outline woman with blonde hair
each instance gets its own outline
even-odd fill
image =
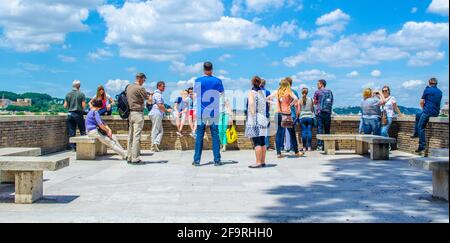
[[[385,124],[380,124],[382,125],[381,130],[381,136],[388,137],[389,137],[389,130],[393,120],[396,111],[400,118],[401,117],[403,116],[397,104],[396,98],[392,96],[391,93],[390,87],[386,85],[386,86],[383,87],[382,92],[383,97],[386,99],[386,103],[381,107],[383,113],[384,112],[386,116]]]
[[[363,93],[363,97],[364,99],[361,104],[362,114],[363,128],[364,134],[381,135],[381,109],[380,107],[384,105],[386,101],[385,100],[383,95],[378,91],[374,91],[370,88],[366,88]]]
[[[293,124],[292,111],[291,107],[295,105],[298,100],[297,96],[293,92],[289,83],[286,79],[282,79],[280,83],[278,90],[266,98],[270,101],[274,98],[277,98],[276,107],[277,130],[276,137],[276,147],[278,158],[282,158],[284,157],[281,152],[284,140],[283,135],[283,129],[287,128],[290,135],[291,147],[292,145],[296,157],[299,157],[305,155],[299,151],[296,136],[295,128]]]

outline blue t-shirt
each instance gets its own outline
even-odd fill
[[[423,111],[423,112],[428,115],[433,116],[438,116],[440,112],[440,110],[442,99],[442,92],[439,88],[430,86],[427,86],[421,98],[425,100]]]
[[[96,130],[98,125],[100,125],[104,124],[104,123],[101,118],[101,117],[97,111],[95,111],[91,110],[87,115],[86,120],[86,130],[89,131]]]
[[[381,117],[381,109],[380,105],[381,100],[376,97],[372,97],[362,101],[361,105],[362,113],[362,117],[368,119],[376,119]]]
[[[291,114],[294,120],[296,119],[296,106],[294,105],[292,106],[291,107],[291,112],[292,112]],[[299,95],[297,91],[293,90],[292,90],[294,94],[295,94],[298,99],[299,97]]]
[[[199,78],[195,80],[194,88],[194,92],[197,96],[196,97],[196,103],[197,117],[203,120],[214,119],[214,120],[218,119],[220,112],[220,95],[224,92],[224,88],[221,80],[213,76],[205,76]]]

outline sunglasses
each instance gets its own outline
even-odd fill
[[[387,90],[382,90],[382,92],[390,92]]]

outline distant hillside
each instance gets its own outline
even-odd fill
[[[357,106],[348,106],[350,107],[345,107],[335,108],[334,111],[336,114],[341,115],[356,115],[361,113],[361,108]],[[421,110],[417,108],[412,108],[401,106],[399,106],[400,111],[404,114],[407,115],[414,115],[420,112]]]
[[[4,91],[0,91],[0,99],[7,99],[12,101],[16,101],[18,99],[32,99],[32,106],[28,107],[22,107],[11,105],[4,110],[9,111],[13,111],[42,112],[64,112],[65,110],[63,107],[63,100],[58,98],[54,98],[47,94],[41,93],[35,93],[29,92],[22,94],[17,94],[12,92]]]

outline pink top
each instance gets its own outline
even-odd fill
[[[279,110],[281,113],[290,114],[291,114],[291,104],[293,100],[290,94],[285,94],[287,95],[282,96],[279,101]]]

